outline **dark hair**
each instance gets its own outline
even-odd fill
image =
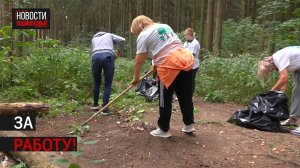
[[[96,31],[99,32],[101,31],[104,32],[107,30],[102,26],[99,27],[98,26]]]

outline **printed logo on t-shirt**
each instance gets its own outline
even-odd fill
[[[174,32],[173,31],[170,27],[166,26],[162,26],[157,29],[159,36],[160,34],[160,39],[164,41],[167,40],[165,39],[173,36],[174,36]]]

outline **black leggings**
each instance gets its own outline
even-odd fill
[[[159,89],[160,93],[159,100],[160,109],[159,110],[160,116],[158,120],[158,127],[164,131],[166,132],[169,130],[170,126],[170,122],[172,110],[172,101],[174,90],[176,94],[179,102],[180,107],[183,117],[183,121],[185,125],[189,125],[194,123],[193,109],[192,92],[192,85],[193,75],[192,70],[188,71],[181,71],[177,76],[171,85],[170,85],[168,89],[164,86],[161,86],[161,83],[159,83]]]

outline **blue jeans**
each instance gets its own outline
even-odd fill
[[[93,92],[94,106],[98,106],[99,95],[101,82],[102,70],[104,71],[104,90],[102,107],[106,105],[109,101],[110,96],[112,88],[112,84],[114,73],[115,66],[114,65],[114,57],[111,53],[105,52],[101,53],[97,53],[92,56],[92,71],[94,82],[93,88]]]

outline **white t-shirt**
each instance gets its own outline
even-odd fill
[[[197,39],[196,41],[195,37],[191,42],[187,41],[184,43],[184,47],[186,48],[193,54],[195,63],[194,64],[193,69],[195,69],[199,67],[199,57],[200,45],[198,41]]]
[[[156,65],[160,65],[164,60],[167,57],[176,49],[181,48],[179,47],[183,48],[182,42],[180,40],[176,34],[169,25],[163,24],[155,24],[146,29],[140,33],[137,39],[137,49],[136,54],[147,53],[149,58],[153,59],[153,63]],[[163,53],[160,52],[163,51]]]
[[[300,46],[292,46],[281,49],[272,55],[273,61],[280,73],[283,70],[287,68],[287,69],[289,72],[293,72],[300,69]]]

